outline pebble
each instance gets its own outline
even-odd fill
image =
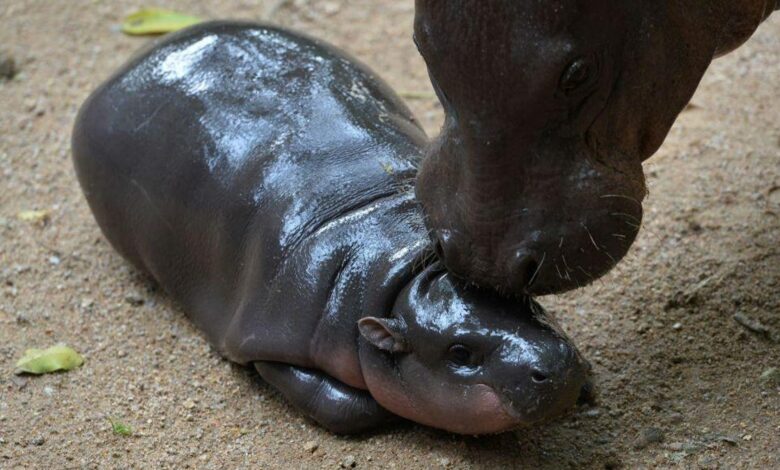
[[[780,386],[780,368],[772,367],[765,370],[760,376],[759,380],[764,384],[770,386]]]
[[[356,467],[356,460],[354,456],[350,455],[349,454],[341,463],[341,467],[344,468],[352,468]]]
[[[55,265],[55,266],[60,264],[61,262],[61,258],[57,256],[50,256],[48,260],[50,264]]]
[[[140,295],[136,293],[132,293],[125,296],[125,301],[131,305],[137,307],[142,305],[145,303],[145,299]]]
[[[322,8],[324,12],[327,16],[331,16],[337,14],[341,10],[341,6],[339,3],[333,2],[325,2],[322,6]]]
[[[715,438],[716,441],[725,443],[730,445],[735,446],[739,443],[737,438],[733,436],[723,435],[717,435]]]
[[[304,444],[303,448],[306,452],[313,453],[319,448],[319,444],[315,441],[308,441]]]
[[[600,416],[601,412],[598,408],[590,408],[580,414],[584,417],[594,418]]]
[[[30,444],[36,446],[41,446],[45,443],[45,439],[43,436],[39,436],[35,438],[33,438],[30,442]]]
[[[195,406],[195,404],[193,400],[192,399],[188,399],[184,401],[182,405],[187,409],[193,409]]]
[[[649,445],[663,442],[664,438],[664,432],[658,428],[650,427],[643,430],[640,435],[636,440],[634,444],[634,448],[639,450],[648,447]]]
[[[682,414],[675,412],[674,412],[669,415],[669,421],[673,424],[677,424],[682,423],[684,418]]]
[[[735,321],[748,330],[756,334],[764,337],[768,339],[772,339],[771,331],[764,325],[759,321],[751,318],[742,313],[737,313],[732,317]]]
[[[17,376],[15,375],[10,378],[11,382],[16,386],[18,390],[22,390],[24,388],[28,385],[28,379],[24,377]]]
[[[677,452],[683,450],[683,444],[679,442],[675,442],[667,445],[666,448],[669,450]]]
[[[0,79],[5,79],[9,80],[13,79],[17,72],[16,68],[16,64],[14,58],[8,53],[0,50]]]

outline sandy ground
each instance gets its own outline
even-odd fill
[[[119,18],[141,4],[133,1],[5,0],[0,3],[0,48],[12,53],[22,70],[17,78],[0,86],[0,468],[222,468],[269,467],[499,468],[580,467],[780,468],[780,387],[758,379],[765,370],[780,366],[780,43],[780,16],[768,22],[743,49],[713,64],[690,110],[684,113],[660,153],[647,165],[650,188],[645,226],[627,261],[600,283],[575,293],[542,300],[559,318],[595,366],[600,404],[543,427],[479,439],[459,437],[406,423],[359,439],[334,437],[302,417],[251,372],[220,359],[176,307],[110,249],[94,223],[73,176],[68,137],[77,108],[91,90],[147,39],[125,37],[116,29]],[[167,6],[211,18],[267,19],[325,38],[345,48],[378,70],[398,91],[431,92],[424,68],[411,43],[412,0],[293,1],[274,11],[269,1],[164,1]],[[76,371],[37,378],[14,377],[14,363],[25,348],[51,345],[65,342],[85,354],[87,363]],[[423,97],[409,102],[432,135],[442,120],[437,102]],[[44,225],[17,220],[16,213],[33,209],[51,210],[51,220]],[[751,332],[734,320],[735,313],[764,325],[775,339]],[[134,428],[132,437],[114,436],[106,417],[116,417]]]

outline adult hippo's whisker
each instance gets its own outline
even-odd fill
[[[581,222],[581,226],[584,228],[588,235],[592,243],[596,249],[597,251],[601,251],[601,249],[596,242],[592,234],[585,224]]]
[[[561,258],[567,273],[567,277],[569,277],[569,272],[573,271],[569,266],[566,260],[565,255],[561,254]]]
[[[620,220],[633,229],[638,231],[641,227],[641,221],[637,222],[633,222],[629,220],[621,219],[618,220]],[[610,213],[610,215],[617,218],[617,216],[627,216],[631,217],[627,214],[621,213]]]
[[[530,280],[527,285],[529,287],[533,284],[537,277],[545,261],[546,257],[546,252],[544,252],[542,258]]]
[[[595,278],[587,271],[581,266],[578,265],[577,268],[584,273],[587,277],[591,279],[591,281],[595,281]]]
[[[631,197],[627,195],[613,194],[609,194],[599,197],[603,199],[614,198],[624,199],[632,202],[638,205],[642,208],[642,203],[638,200],[635,198]]]
[[[617,261],[605,248],[603,251],[606,256],[612,261],[613,265],[617,265]]]
[[[625,213],[621,212],[614,212],[609,214],[612,216],[620,216],[625,217],[634,222],[634,223],[641,224],[641,219],[638,218],[630,214]]]

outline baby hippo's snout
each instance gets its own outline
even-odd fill
[[[561,415],[574,406],[587,386],[590,369],[589,365],[572,345],[564,339],[555,336],[550,331],[550,337],[542,338],[531,344],[525,342],[507,341],[500,352],[499,358],[501,365],[496,369],[501,371],[498,375],[506,380],[500,391],[503,395],[509,413],[530,424]]]

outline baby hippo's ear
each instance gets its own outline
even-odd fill
[[[381,350],[392,353],[397,353],[408,352],[408,348],[402,332],[402,325],[401,321],[394,319],[381,319],[373,317],[366,317],[358,320],[358,325],[361,335],[370,343]]]

